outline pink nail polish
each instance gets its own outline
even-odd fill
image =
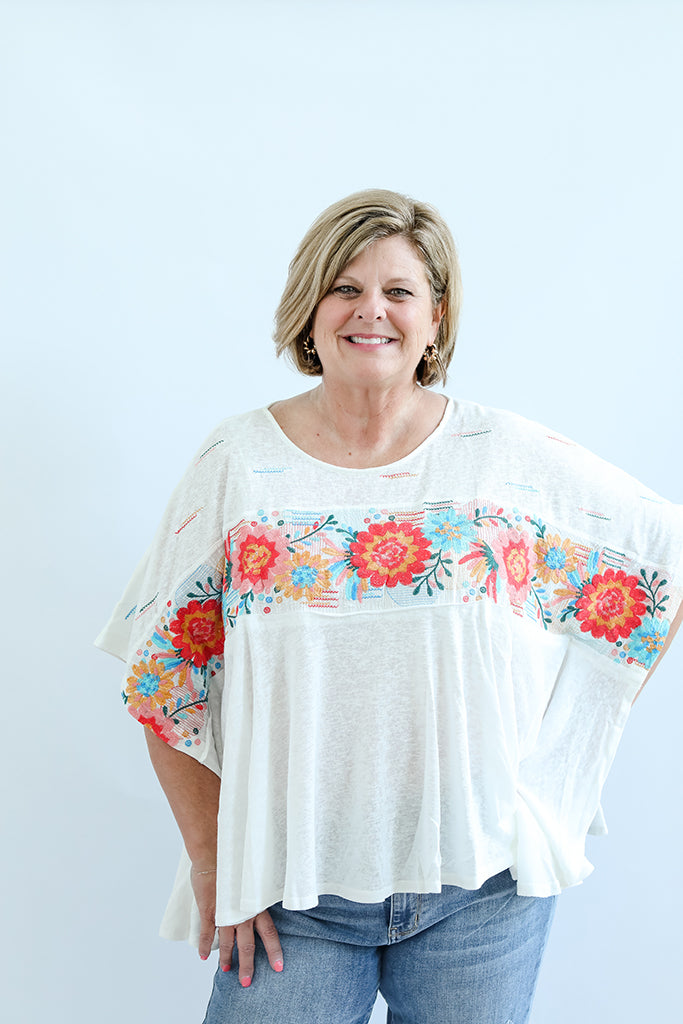
[[[284,965],[282,960],[278,960],[273,963],[273,969],[278,973],[283,971],[283,969]]]
[[[251,977],[245,977],[240,979],[240,983],[242,987],[246,987],[245,988],[250,986],[252,981]]]
[[[206,961],[208,958],[208,954],[200,954],[200,959],[203,959],[201,960]]]
[[[225,972],[227,972],[231,970],[231,965],[229,964],[224,964],[222,967],[222,971]]]

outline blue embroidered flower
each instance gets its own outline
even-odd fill
[[[550,570],[562,570],[565,566],[567,558],[566,552],[560,548],[554,547],[549,549],[544,561]]]
[[[138,693],[142,696],[151,696],[155,694],[159,688],[159,677],[151,673],[146,673],[140,677],[136,687]]]
[[[306,589],[314,586],[318,575],[319,570],[315,567],[310,565],[296,566],[291,573],[292,587],[299,589]]]
[[[286,571],[276,578],[275,589],[286,599],[292,598],[297,601],[303,597],[308,601],[317,600],[331,584],[329,568],[325,565],[323,556],[314,554],[307,550],[293,553],[286,567]]]
[[[657,620],[652,617],[645,617],[638,629],[634,631],[630,638],[630,654],[648,668],[652,667],[657,657],[663,649],[664,643],[670,627],[670,622],[666,620]]]
[[[476,539],[476,529],[471,521],[464,515],[457,513],[452,507],[448,509],[427,515],[423,529],[426,536],[430,539],[433,547],[442,550],[451,550],[458,553],[468,550],[470,543]]]

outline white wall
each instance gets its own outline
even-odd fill
[[[0,0],[1,299],[6,457],[3,473],[5,716],[2,1003],[12,1022],[200,1021],[212,972],[191,950],[155,938],[179,850],[175,829],[148,765],[140,731],[119,705],[120,666],[91,647],[191,453],[221,417],[297,392],[304,383],[272,356],[271,319],[294,247],[313,217],[329,202],[366,185],[395,188],[435,203],[451,224],[461,250],[467,304],[448,392],[517,410],[577,439],[673,500],[683,502],[680,454],[682,162],[680,116],[683,4],[658,0],[509,2],[197,0]],[[636,708],[604,795],[612,836],[590,844],[596,874],[562,898],[533,1017],[534,1024],[597,1024],[671,1019],[677,1010],[682,900],[677,878],[683,833],[678,808],[683,642],[679,641]]]

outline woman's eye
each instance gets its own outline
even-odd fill
[[[402,288],[395,288],[390,290],[389,294],[394,295],[400,298],[406,297],[411,295],[412,293],[406,289]]]
[[[346,295],[352,295],[357,293],[357,289],[350,285],[342,285],[334,288],[333,290],[335,294]]]

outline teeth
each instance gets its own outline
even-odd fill
[[[383,337],[377,337],[371,338],[356,336],[350,336],[348,340],[355,344],[361,344],[376,345],[387,344],[394,339]]]

